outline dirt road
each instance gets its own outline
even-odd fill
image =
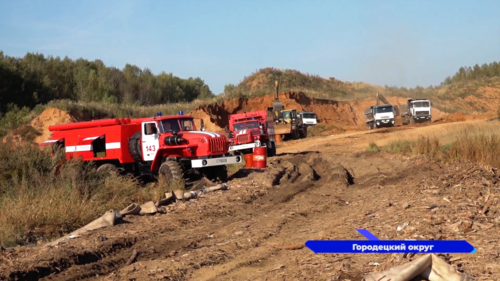
[[[476,280],[500,280],[499,208],[498,200],[500,177],[495,171],[469,164],[440,164],[381,153],[363,152],[371,140],[382,142],[395,138],[403,128],[395,129],[363,132],[283,143],[278,149],[279,155],[268,160],[269,166],[265,171],[241,170],[231,177],[228,190],[205,195],[201,198],[168,206],[162,214],[139,217],[125,217],[126,222],[111,228],[96,231],[51,249],[17,248],[0,252],[0,278],[26,280],[41,278],[45,280],[219,280],[360,280],[364,274],[385,269],[410,261],[401,254],[315,254],[303,245],[308,240],[328,239],[365,240],[355,229],[366,228],[380,239],[433,239],[438,240],[465,239],[477,248],[475,254],[455,254],[443,256],[456,268],[476,276]],[[125,265],[134,250],[138,252],[136,262]],[[426,127],[403,129],[424,132]],[[397,228],[407,222],[408,226],[398,233]]]

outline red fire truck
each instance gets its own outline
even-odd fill
[[[229,150],[231,152],[240,152],[244,154],[252,153],[254,147],[258,147],[263,146],[267,147],[267,156],[276,156],[276,146],[274,130],[274,123],[273,112],[265,110],[259,110],[261,111],[245,112],[246,113],[233,114],[229,116],[229,126],[224,127],[228,135],[230,143]]]
[[[168,180],[177,180],[185,185],[184,178],[186,171],[197,171],[211,179],[225,181],[227,180],[227,170],[226,166],[242,162],[241,156],[233,156],[228,152],[229,142],[225,136],[217,133],[204,131],[203,124],[200,132],[195,126],[193,117],[185,115],[180,111],[179,115],[169,116],[164,116],[159,112],[156,117],[133,119],[107,119],[50,126],[49,130],[53,132],[51,138],[40,145],[53,145],[53,150],[57,147],[65,149],[67,159],[80,157],[84,161],[94,161],[98,166],[98,170],[113,170],[119,172],[133,173],[138,176],[164,176]]]

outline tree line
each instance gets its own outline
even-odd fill
[[[454,82],[458,82],[488,77],[500,77],[500,63],[495,61],[487,65],[486,63],[480,66],[477,64],[472,67],[460,67],[460,68],[455,75],[446,78],[443,84],[448,85]]]
[[[215,96],[201,78],[194,78],[182,79],[170,73],[163,72],[158,75],[153,74],[149,68],[142,69],[134,65],[128,64],[121,70],[115,67],[108,67],[100,60],[90,61],[82,58],[75,60],[68,58],[54,57],[36,53],[28,53],[22,58],[7,56],[0,50],[0,113],[5,112],[13,106],[33,108],[35,105],[57,99],[65,99],[88,102],[94,101],[103,102],[148,105],[179,102],[189,102],[199,98],[209,98]]]

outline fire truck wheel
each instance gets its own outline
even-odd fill
[[[142,161],[141,146],[140,147],[141,132],[136,132],[129,140],[129,145],[128,143],[129,149],[129,151],[132,157],[135,161],[140,162]]]
[[[97,168],[97,172],[102,173],[109,173],[110,176],[116,176],[119,174],[119,170],[118,169],[115,165],[107,163],[102,165]]]
[[[178,162],[172,161],[165,161],[160,167],[158,172],[160,180],[163,180],[163,182],[174,189],[185,189],[185,182],[182,168]]]
[[[271,157],[276,156],[276,147],[274,143],[275,142],[269,142],[267,148],[267,153],[268,157]]]
[[[228,178],[228,173],[227,168],[224,164],[223,166],[218,166],[214,167],[214,172],[216,176],[216,177],[219,181],[223,183],[227,182]]]

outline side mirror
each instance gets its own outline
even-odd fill
[[[202,118],[201,121],[201,131],[205,131],[204,122]]]
[[[230,133],[230,131],[227,125],[224,127],[226,133]]]

